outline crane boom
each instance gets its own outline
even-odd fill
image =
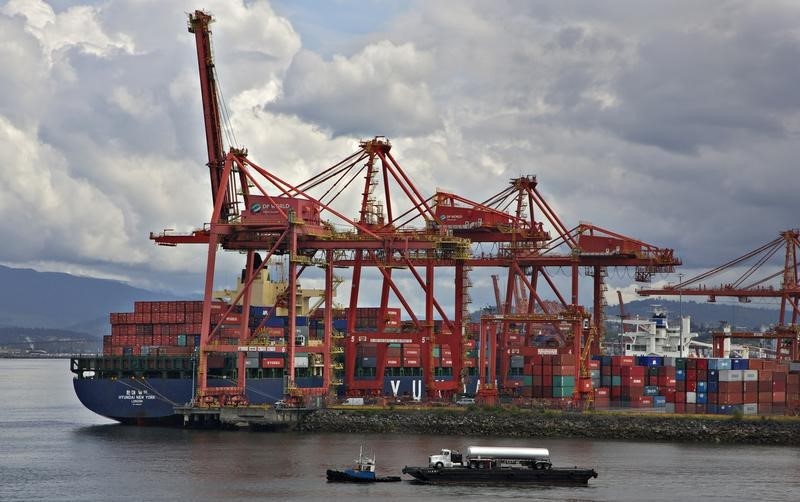
[[[215,204],[226,156],[222,139],[222,133],[216,79],[214,73],[214,64],[212,51],[209,25],[213,20],[212,16],[200,10],[196,10],[193,14],[189,14],[189,32],[195,35],[196,48],[198,63],[205,128],[208,159],[211,180],[212,200]],[[223,211],[222,216],[224,220],[228,215],[230,198],[226,190],[226,199],[222,205]]]

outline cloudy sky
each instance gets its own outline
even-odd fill
[[[440,186],[478,201],[502,190],[512,176],[537,174],[540,190],[569,228],[582,220],[677,251],[689,276],[737,257],[775,238],[780,230],[797,227],[800,184],[795,164],[800,158],[800,3],[787,1],[629,2],[539,1],[299,1],[281,0],[129,1],[10,0],[0,3],[0,147],[4,160],[0,175],[0,264],[122,280],[141,287],[185,293],[202,290],[205,251],[199,247],[158,248],[147,237],[165,228],[188,231],[209,220],[210,198],[195,51],[185,13],[201,7],[216,16],[213,35],[218,73],[238,142],[249,149],[251,159],[287,180],[300,181],[354,152],[359,140],[382,134],[392,139],[394,156],[427,195]],[[231,276],[242,264],[240,255],[221,256],[220,268]],[[630,278],[612,275],[614,287],[632,289]],[[472,295],[488,303],[491,294],[487,286]]]

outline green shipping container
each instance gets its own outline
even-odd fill
[[[573,387],[574,389],[575,383],[575,376],[557,376],[553,375],[553,387]]]
[[[567,387],[558,387],[554,386],[552,389],[553,393],[553,397],[569,397],[573,395],[574,391],[574,387],[571,386]]]
[[[532,378],[534,378],[530,375],[527,375],[523,376],[523,385],[526,386],[532,386]]]

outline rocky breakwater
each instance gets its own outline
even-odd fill
[[[800,445],[800,417],[758,417],[645,414],[599,412],[587,413],[494,409],[470,407],[466,409],[389,409],[357,408],[352,410],[332,409],[320,410],[310,414],[297,426],[298,430],[310,432],[380,433],[515,437],[526,438],[580,438],[603,439],[787,445]]]

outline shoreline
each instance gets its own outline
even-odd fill
[[[385,409],[375,408],[318,410],[308,415],[295,429],[300,432],[423,434],[463,436],[483,436],[556,439],[560,438],[679,442],[697,442],[717,444],[744,444],[800,446],[800,417],[777,416],[773,417],[750,416],[650,414],[623,412],[575,412],[491,409],[473,407],[462,410],[446,409]]]

